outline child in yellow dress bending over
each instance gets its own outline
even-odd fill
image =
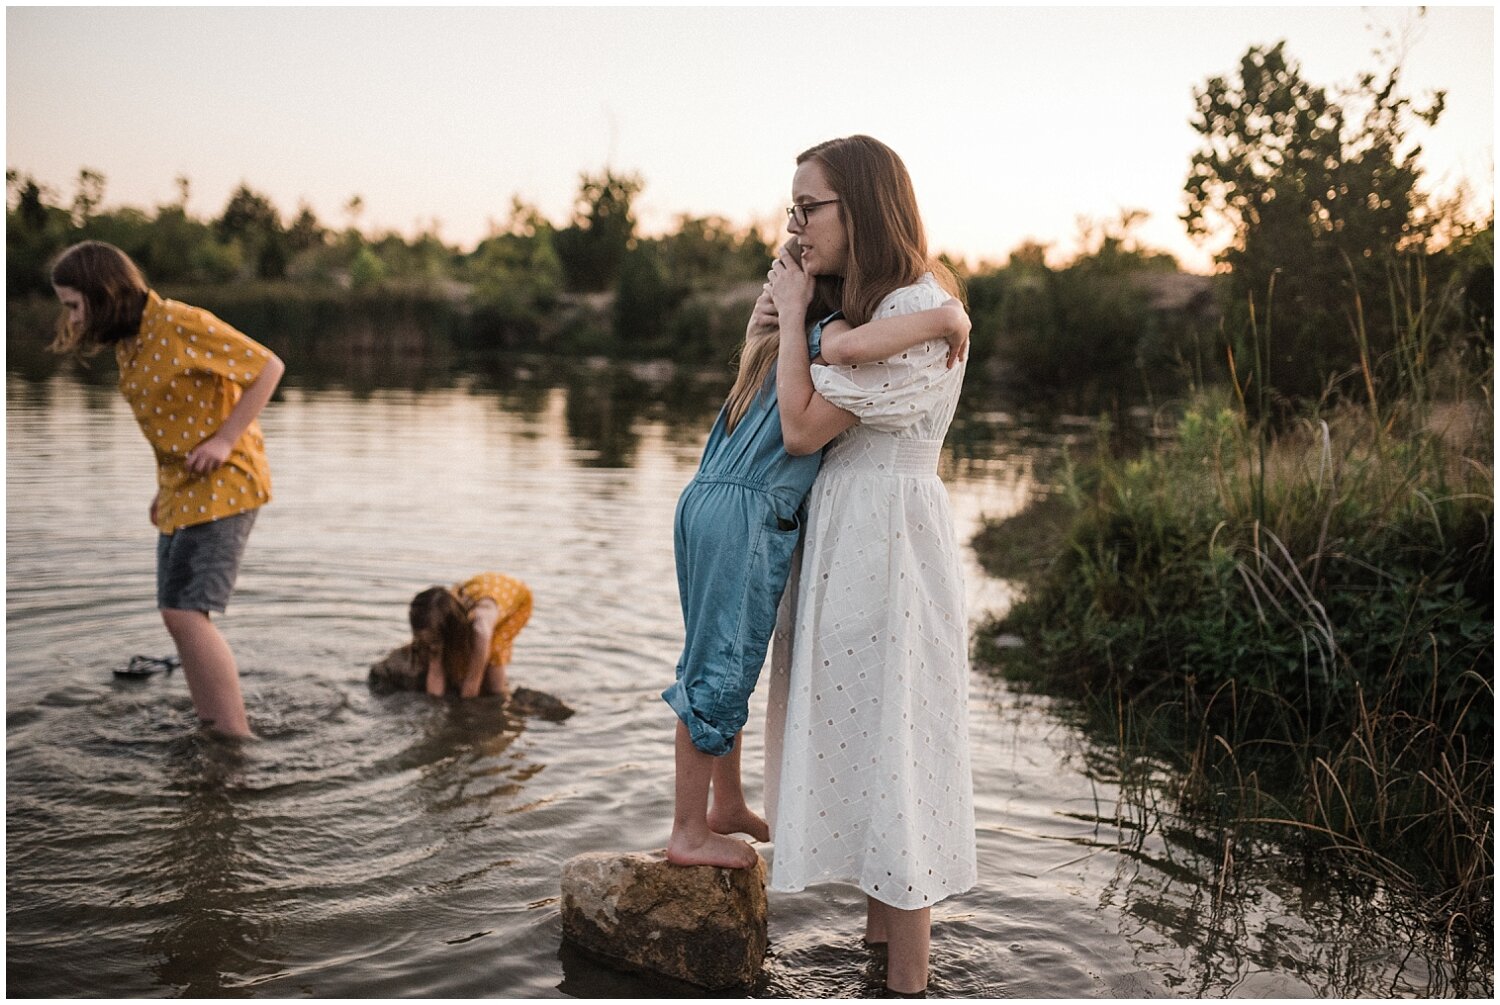
[[[533,600],[530,589],[519,579],[493,572],[482,572],[450,589],[438,585],[421,592],[411,602],[409,615],[413,636],[411,653],[414,675],[428,695],[439,696],[452,693],[464,698],[487,694],[510,697],[506,668],[511,659],[513,642],[532,614]]]

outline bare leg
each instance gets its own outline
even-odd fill
[[[719,834],[747,833],[757,841],[770,841],[769,829],[765,820],[749,808],[742,789],[740,768],[742,732],[736,736],[731,752],[714,760],[712,775],[712,806],[707,817],[709,829]]]
[[[712,865],[730,868],[747,868],[755,865],[756,853],[747,843],[712,832],[707,821],[709,790],[717,758],[698,750],[692,743],[686,727],[679,721],[676,728],[675,754],[676,772],[674,822],[667,849],[667,859],[677,865]]]
[[[253,736],[247,721],[236,664],[229,646],[206,612],[163,608],[160,613],[178,651],[196,714],[208,728],[230,737],[247,738]]]
[[[900,910],[882,904],[889,938],[888,952],[887,987],[891,990],[905,995],[925,991],[928,981],[931,929],[931,909]]]

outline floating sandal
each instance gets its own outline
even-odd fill
[[[148,677],[162,671],[169,673],[180,666],[180,658],[175,655],[163,657],[152,657],[141,655],[135,655],[130,660],[127,666],[114,668],[113,672],[116,676],[125,677]]]

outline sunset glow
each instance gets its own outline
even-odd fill
[[[239,182],[266,193],[288,217],[305,201],[327,225],[412,232],[436,227],[444,240],[470,246],[506,215],[514,195],[565,222],[580,172],[608,166],[641,173],[647,184],[637,209],[645,232],[661,231],[683,212],[780,227],[795,153],[820,140],[856,132],[875,134],[902,154],[912,172],[934,245],[971,261],[998,261],[1023,240],[1038,240],[1063,256],[1075,249],[1079,218],[1108,219],[1131,207],[1151,214],[1139,236],[1199,271],[1211,267],[1211,250],[1192,244],[1177,218],[1191,150],[1192,90],[1210,76],[1232,74],[1247,46],[1285,40],[1309,80],[1333,88],[1376,68],[1380,30],[1412,25],[1403,81],[1410,94],[1446,89],[1447,110],[1423,143],[1429,188],[1449,192],[1466,183],[1482,206],[1493,199],[1493,9],[1433,7],[1419,23],[1414,8],[599,8],[465,8],[245,9],[13,8],[7,11],[7,165],[68,196],[82,166],[107,176],[106,204],[151,207],[176,199],[178,175],[191,180],[190,212],[215,216]],[[356,193],[365,207],[356,218],[344,209]]]

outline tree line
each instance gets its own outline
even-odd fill
[[[357,226],[364,205],[357,195],[346,204],[347,226],[328,226],[304,203],[289,220],[267,195],[241,183],[218,215],[205,220],[188,212],[189,180],[177,178],[179,199],[149,212],[136,207],[103,208],[106,178],[87,167],[79,172],[71,201],[29,175],[7,171],[7,276],[9,296],[49,295],[46,265],[62,248],[83,239],[105,240],[122,248],[140,264],[152,283],[168,289],[238,287],[270,296],[286,293],[285,286],[341,292],[352,302],[397,291],[419,298],[454,301],[484,343],[506,346],[534,344],[565,297],[612,291],[640,299],[644,292],[654,298],[653,307],[671,307],[695,292],[754,281],[769,262],[772,248],[754,227],[737,227],[721,217],[680,216],[674,231],[656,238],[639,235],[633,205],[644,184],[638,175],[612,171],[581,174],[572,219],[559,226],[517,197],[506,220],[469,252],[445,243],[432,228],[408,237],[392,231],[368,232]]]
[[[1398,66],[1337,92],[1306,80],[1283,44],[1249,48],[1234,75],[1211,78],[1195,90],[1193,126],[1202,141],[1187,171],[1183,221],[1204,240],[1230,235],[1215,281],[1183,279],[1170,255],[1142,245],[1134,235],[1145,214],[1124,208],[1115,220],[1083,222],[1079,249],[1058,265],[1051,248],[1025,243],[1003,263],[956,269],[967,285],[977,367],[1036,397],[1071,397],[1076,408],[1221,379],[1251,387],[1262,408],[1319,395],[1332,376],[1361,368],[1377,381],[1388,366],[1415,289],[1442,294],[1447,328],[1487,341],[1492,330],[1493,208],[1483,220],[1467,216],[1462,197],[1439,202],[1423,195],[1420,147],[1409,139],[1416,124],[1436,125],[1445,105],[1440,92],[1420,102],[1403,95]],[[504,222],[469,252],[445,243],[432,227],[413,236],[361,230],[362,199],[349,199],[344,226],[330,226],[305,205],[286,215],[264,194],[243,183],[212,219],[188,212],[189,180],[179,177],[177,200],[151,210],[104,207],[105,176],[85,167],[69,199],[31,176],[7,171],[7,278],[10,298],[48,295],[45,267],[57,250],[90,237],[122,246],[164,289],[186,291],[249,329],[269,323],[338,330],[337,318],[351,314],[373,323],[397,301],[462,347],[594,353],[710,364],[731,358],[777,237],[715,216],[681,215],[665,235],[641,235],[634,210],[645,179],[609,168],[581,174],[571,215],[559,224],[516,197]]]

